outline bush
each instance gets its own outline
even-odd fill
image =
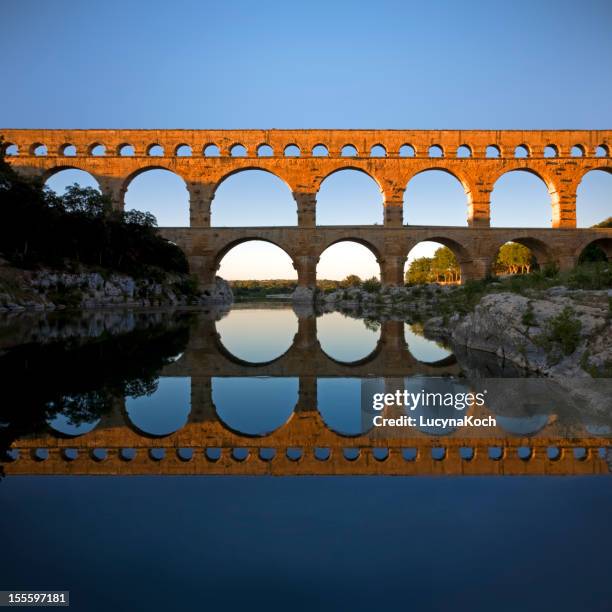
[[[362,282],[362,289],[369,293],[378,293],[381,289],[381,283],[376,277],[372,277]]]
[[[543,347],[549,355],[551,361],[556,362],[560,360],[561,354],[567,356],[573,354],[580,342],[580,333],[582,326],[581,322],[576,318],[574,310],[567,305],[559,314],[548,320],[544,327],[543,333],[536,338],[536,343]]]

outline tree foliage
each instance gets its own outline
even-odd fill
[[[189,270],[185,254],[175,245],[162,238],[157,232],[155,217],[149,213],[112,211],[110,201],[96,190],[73,185],[61,197],[39,183],[22,178],[0,156],[0,253],[14,265],[24,267],[47,266],[60,269],[76,264],[98,266],[138,276],[148,275],[153,269],[184,273]]]
[[[440,247],[435,252],[433,257],[422,257],[415,259],[411,262],[405,277],[406,283],[411,284],[438,283],[456,283],[460,281],[461,277],[461,272],[460,267],[453,252],[447,247]]]
[[[535,259],[530,249],[520,244],[513,242],[508,242],[502,246],[499,250],[495,265],[495,273],[507,275],[530,273],[535,264]]]

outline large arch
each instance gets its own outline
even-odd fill
[[[370,225],[383,224],[384,219],[383,196],[381,187],[374,177],[362,169],[349,166],[336,169],[324,177],[321,182],[317,194],[316,219],[317,225]]]
[[[218,251],[215,257],[215,267],[220,275],[227,280],[257,280],[275,278],[297,278],[296,266],[294,261],[287,246],[269,239],[265,239],[257,236],[250,236],[248,235],[230,242]],[[249,268],[245,272],[246,276],[237,276],[241,267],[237,264],[233,265],[229,274],[226,269],[223,277],[224,270],[223,265],[225,259],[233,250],[235,254],[240,254],[236,249],[247,247],[248,245],[260,247],[259,253],[271,253],[284,255],[284,261],[281,269],[285,271],[288,276],[261,276],[266,273],[262,271],[261,266],[265,266],[270,265],[270,261],[264,258],[251,256],[244,259],[245,263],[249,263]],[[226,259],[225,264],[229,264]],[[263,252],[261,248],[265,249]]]
[[[439,168],[428,168],[412,176],[408,182],[403,196],[403,213],[404,223],[410,225],[420,225],[467,226],[468,220],[468,210],[471,195],[469,185],[458,176],[447,169]]]
[[[576,200],[576,207],[577,227],[590,227],[604,221],[612,216],[612,167],[602,167],[587,171],[582,177],[577,189]]]
[[[152,213],[156,218],[159,227],[189,227],[189,193],[184,179],[174,172],[166,168],[158,166],[149,166],[132,173],[126,180],[123,187],[125,195],[124,200],[126,210],[136,210]]]
[[[89,187],[101,191],[99,183],[92,174],[75,166],[58,166],[47,171],[43,177],[44,182],[46,186],[58,195],[62,195],[68,187],[76,183],[81,187]]]
[[[380,278],[381,274],[380,261],[380,253],[374,245],[364,239],[348,237],[326,244],[319,256],[316,274],[318,279],[334,280],[336,281],[344,279],[348,275],[357,275],[363,280],[373,277]]]
[[[407,280],[408,273],[413,262],[422,258],[433,258],[437,250],[442,247],[448,248],[454,257],[459,270],[459,281],[464,282],[474,277],[473,263],[471,253],[465,246],[453,239],[437,234],[432,235],[412,245],[407,255],[404,267],[404,275]],[[421,280],[416,283],[439,282],[435,280]]]
[[[491,227],[552,227],[553,207],[557,202],[557,196],[554,186],[541,175],[530,168],[521,168],[507,171],[499,175],[495,181],[491,195],[491,206],[490,211]]]
[[[297,205],[290,187],[287,182],[275,174],[264,169],[250,167],[237,170],[226,175],[217,184],[211,207],[211,225],[218,227],[297,226]]]
[[[511,243],[519,244],[529,249],[533,255],[538,266],[542,268],[548,265],[553,265],[557,263],[553,252],[549,246],[540,239],[529,236],[514,235],[508,239],[495,244],[491,252],[491,260],[493,267],[500,249],[504,244]]]

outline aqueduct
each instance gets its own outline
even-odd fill
[[[248,240],[265,240],[287,251],[297,271],[299,287],[311,289],[315,287],[317,260],[327,246],[350,239],[369,247],[378,259],[384,286],[403,285],[403,269],[408,252],[422,240],[438,241],[452,249],[461,267],[463,280],[482,278],[489,273],[500,246],[509,241],[520,242],[531,249],[540,264],[553,262],[563,269],[572,268],[583,249],[595,241],[612,259],[612,228],[576,229],[576,191],[584,175],[594,168],[612,173],[612,131],[406,130],[38,130],[0,129],[8,161],[21,174],[42,180],[68,167],[91,173],[117,210],[124,208],[124,197],[129,183],[136,175],[151,169],[167,169],[183,178],[190,196],[190,227],[161,229],[162,234],[185,250],[193,271],[205,286],[213,283],[222,257],[231,247]],[[289,187],[297,204],[298,226],[211,228],[210,210],[218,185],[233,173],[254,169],[268,171],[283,180]],[[321,226],[316,224],[317,192],[324,179],[342,169],[360,170],[373,178],[380,188],[384,209],[384,225]],[[410,178],[428,169],[444,170],[457,178],[465,189],[467,227],[419,226],[403,224],[403,195]],[[490,195],[497,178],[516,169],[536,174],[546,185],[551,196],[551,228],[490,228]]]

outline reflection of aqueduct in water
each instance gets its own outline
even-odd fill
[[[211,283],[226,251],[246,240],[261,239],[283,248],[293,260],[300,287],[315,287],[318,256],[330,245],[349,239],[371,248],[379,261],[383,285],[402,285],[404,262],[409,251],[418,243],[428,239],[446,245],[456,254],[464,280],[482,278],[490,271],[500,245],[512,240],[529,247],[540,264],[555,263],[562,269],[572,268],[584,247],[595,242],[612,258],[612,229],[576,229],[576,191],[585,173],[594,169],[612,172],[610,131],[489,131],[259,130],[6,130],[1,131],[7,148],[18,153],[7,158],[17,171],[43,179],[65,168],[83,169],[93,175],[116,208],[122,209],[127,188],[132,178],[149,169],[158,168],[173,171],[184,179],[190,196],[190,228],[163,228],[162,234],[186,250],[192,269],[204,284]],[[226,177],[246,169],[263,169],[283,179],[291,190],[297,205],[298,225],[294,227],[210,228],[210,209],[217,187]],[[323,179],[342,169],[355,169],[369,174],[377,183],[383,196],[384,226],[316,226],[316,197]],[[459,179],[466,193],[468,227],[403,226],[403,193],[410,178],[428,169],[442,169]],[[552,227],[547,229],[490,228],[490,194],[498,177],[513,170],[524,170],[539,176],[545,182],[551,197]],[[315,147],[324,147],[325,157],[312,156]],[[443,157],[429,157],[431,147],[438,147]],[[284,156],[288,146],[296,149],[298,157]],[[218,149],[218,157],[205,156],[210,147]],[[401,157],[404,148],[410,147],[414,157]],[[273,151],[270,157],[260,156],[263,146]],[[469,157],[456,157],[461,146],[469,153]],[[126,146],[132,147],[134,156],[121,155]],[[188,147],[190,156],[179,156],[179,149]],[[487,148],[496,151],[497,158],[486,157]],[[526,157],[515,157],[516,148],[524,150]],[[570,155],[573,146],[582,154],[579,158]],[[553,151],[555,157],[544,157],[545,147]],[[347,145],[352,146],[351,157],[343,156]],[[375,148],[384,153],[382,157],[370,156]],[[75,156],[65,157],[69,147],[73,147]],[[152,156],[156,147],[162,155]],[[235,156],[240,147],[244,155]]]
[[[407,428],[391,436],[364,434],[345,436],[333,431],[323,420],[318,399],[318,381],[322,378],[355,377],[384,377],[386,388],[391,389],[397,381],[417,374],[433,376],[458,375],[459,367],[453,357],[431,364],[418,363],[410,354],[404,340],[404,321],[384,321],[378,346],[366,359],[350,364],[334,361],[321,350],[317,338],[315,317],[300,317],[298,331],[289,350],[269,363],[251,364],[234,357],[224,349],[212,320],[200,318],[197,328],[192,330],[187,348],[177,360],[164,368],[162,375],[189,377],[191,388],[191,411],[186,425],[170,435],[156,436],[140,431],[128,418],[124,402],[119,401],[92,431],[75,438],[54,432],[22,438],[13,445],[19,452],[18,459],[4,465],[7,474],[267,474],[275,475],[326,474],[580,474],[608,473],[608,465],[600,450],[608,441],[594,434],[591,426],[578,416],[546,414],[535,432],[517,435],[499,425],[491,429],[458,428],[435,436],[415,428]],[[238,378],[253,376],[289,377],[298,378],[298,397],[290,419],[271,433],[261,436],[249,435],[235,431],[221,422],[212,398],[213,379],[220,377]],[[506,416],[520,420],[526,414],[513,400],[501,410],[511,411]],[[473,408],[470,413],[480,418],[491,414],[487,408]],[[549,457],[549,447],[555,447],[558,455]],[[48,457],[43,459],[37,449],[46,449]],[[135,456],[126,455],[125,449],[135,450]],[[519,456],[519,449],[528,451],[527,456]],[[583,451],[583,455],[574,455],[577,447]]]

